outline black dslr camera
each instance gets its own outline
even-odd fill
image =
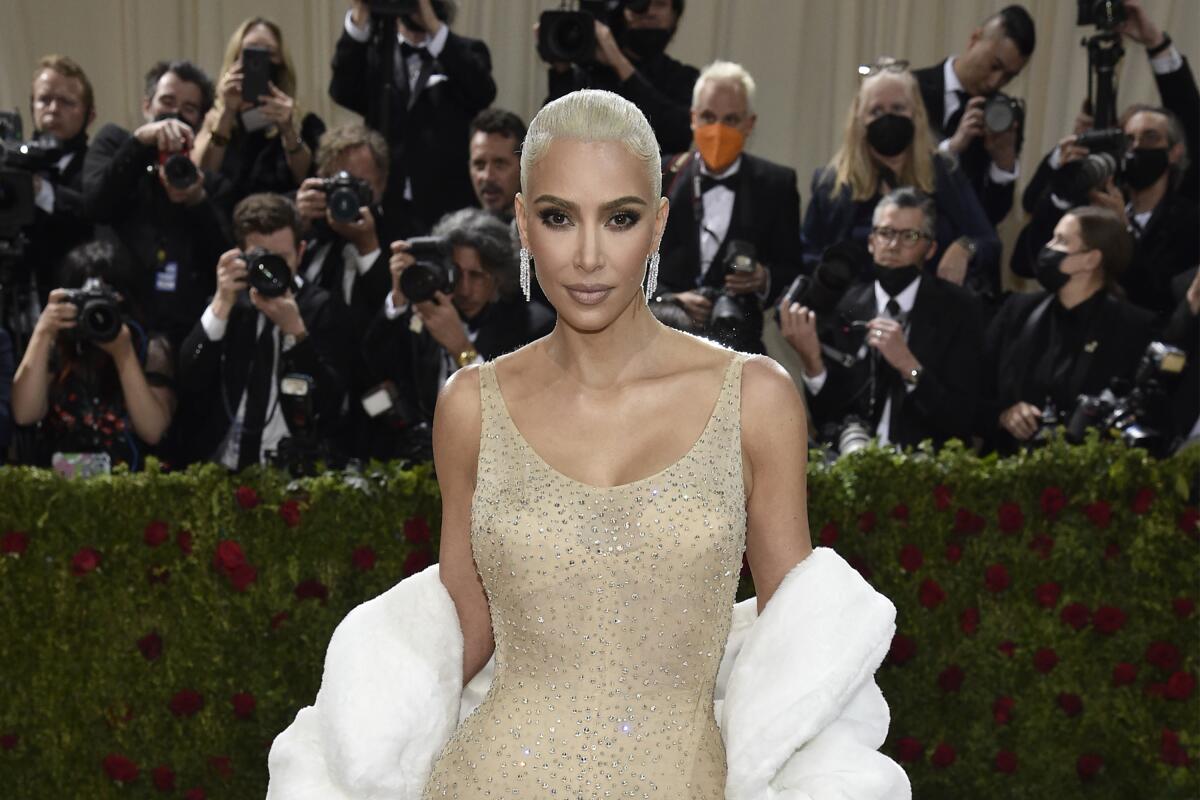
[[[1084,26],[1094,26],[1102,31],[1113,31],[1119,25],[1127,19],[1127,10],[1124,4],[1124,0],[1077,0],[1077,25]]]
[[[405,297],[412,303],[424,302],[433,298],[436,292],[452,293],[457,280],[457,271],[450,256],[451,248],[449,241],[445,237],[425,236],[408,239],[409,251],[416,262],[402,272],[400,278],[400,287]]]
[[[0,111],[0,237],[15,238],[21,229],[33,223],[35,211],[33,184],[33,173],[49,168],[62,154],[60,142],[53,136],[45,135],[30,141],[23,141],[23,126],[19,111]],[[0,257],[6,254],[6,248],[0,248]],[[20,255],[14,251],[13,257]]]
[[[190,150],[171,152],[159,152],[158,160],[167,183],[173,188],[183,190],[192,186],[200,177],[198,169],[190,157]],[[176,119],[191,127],[189,123],[177,112],[168,112],[157,115],[154,121],[162,121],[168,119]]]
[[[352,223],[360,218],[359,207],[368,206],[373,202],[373,191],[368,182],[343,170],[323,180],[322,189],[327,197],[327,207],[332,218],[337,222]]]
[[[67,290],[67,301],[75,305],[77,312],[76,326],[73,330],[76,336],[81,339],[101,343],[111,342],[117,337],[124,322],[119,306],[119,300],[113,291],[99,278],[93,277],[86,280],[81,288]]]
[[[562,9],[545,11],[539,17],[537,52],[546,62],[569,62],[577,64],[586,64],[594,62],[596,43],[594,21],[601,21],[608,26],[617,40],[621,42],[625,27],[623,11],[627,8],[635,13],[643,13],[649,8],[649,0],[578,0],[578,11],[565,10],[565,1]]]
[[[1065,165],[1055,172],[1052,184],[1054,193],[1075,205],[1088,205],[1090,192],[1101,187],[1111,178],[1120,179],[1126,154],[1131,144],[1130,138],[1119,127],[1099,130],[1089,130],[1076,137],[1075,144],[1089,149],[1089,155]]]
[[[730,348],[742,350],[753,350],[760,335],[754,323],[754,316],[761,314],[757,297],[752,294],[731,294],[722,288],[703,286],[695,290],[712,302],[712,308],[705,330],[710,338]],[[723,274],[750,273],[754,271],[756,262],[756,250],[754,244],[741,240],[731,240],[725,252]]]
[[[869,265],[869,254],[856,242],[847,241],[837,243],[826,248],[812,274],[798,276],[785,293],[783,305],[787,306],[795,302],[807,307],[818,314],[823,315],[833,312],[839,302],[858,275],[863,274]]]
[[[1015,127],[1019,130],[1023,130],[1025,115],[1025,102],[1021,99],[1012,97],[1001,92],[997,92],[986,99],[983,109],[985,127],[992,133],[1000,133],[1008,131]]]
[[[265,297],[271,298],[282,296],[294,285],[294,278],[285,258],[260,247],[256,247],[241,254],[247,265],[249,285]]]

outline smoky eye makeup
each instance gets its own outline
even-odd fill
[[[632,209],[620,209],[615,211],[609,216],[609,223],[619,230],[624,230],[636,226],[641,219],[641,213]]]
[[[537,216],[545,227],[552,228],[559,228],[564,227],[570,224],[570,217],[563,209],[555,207],[547,207],[537,211]]]

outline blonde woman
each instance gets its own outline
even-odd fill
[[[314,152],[325,125],[314,113],[301,114],[295,100],[297,78],[280,29],[273,21],[254,16],[239,24],[227,44],[214,106],[206,116],[193,148],[192,157],[199,167],[226,175],[234,185],[233,203],[255,192],[293,192],[311,172]],[[243,100],[242,52],[247,48],[256,48],[268,51],[272,67],[268,92],[254,101]]]
[[[445,384],[434,416],[434,452],[443,505],[439,563],[355,610],[333,635],[319,697],[272,745],[268,798],[656,797],[704,800],[766,798],[769,784],[783,795],[908,799],[908,778],[894,762],[876,752],[887,731],[887,706],[871,676],[891,644],[895,608],[831,550],[811,547],[806,508],[806,430],[802,402],[785,371],[768,358],[735,352],[661,325],[648,310],[669,203],[662,195],[658,144],[642,111],[614,93],[582,89],[549,103],[535,116],[524,142],[516,207],[524,290],[536,278],[559,317],[552,333],[494,361],[463,367]],[[753,575],[758,597],[733,605],[744,554]]]
[[[879,199],[893,189],[909,185],[932,197],[937,211],[938,276],[988,297],[999,293],[1000,242],[967,179],[950,158],[937,152],[919,90],[906,62],[883,58],[872,65],[860,66],[861,84],[847,114],[842,143],[829,165],[815,172],[801,235],[805,268],[811,272],[828,246],[848,240],[862,244],[866,268],[870,262],[866,255],[866,242],[872,226],[872,214]],[[867,267],[859,277],[869,280],[871,271]]]

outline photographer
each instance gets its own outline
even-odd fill
[[[448,376],[463,366],[496,357],[549,333],[554,324],[553,314],[537,303],[526,303],[519,298],[517,261],[508,225],[482,210],[468,208],[445,216],[431,235],[444,238],[449,257],[423,255],[420,262],[413,256],[411,242],[400,241],[392,243],[390,266],[394,286],[367,333],[362,348],[377,380],[392,382],[396,395],[392,413],[399,425],[431,424],[437,395]],[[441,282],[450,270],[455,274],[450,291],[430,289],[431,295],[411,302],[405,294],[403,277],[408,270],[419,270]]]
[[[305,248],[300,239],[300,219],[293,204],[282,195],[258,194],[243,199],[234,210],[233,222],[238,248],[222,253],[216,267],[217,292],[181,348],[179,385],[197,418],[189,420],[185,446],[186,460],[213,460],[235,470],[263,462],[268,452],[276,450],[289,431],[279,399],[280,378],[294,372],[312,379],[318,431],[336,423],[346,397],[343,366],[350,352],[348,328],[342,307],[324,289],[295,276]],[[263,263],[280,279],[280,286],[263,281],[263,271],[248,272],[253,263]]]
[[[929,438],[938,446],[953,438],[968,441],[979,396],[979,354],[983,343],[978,300],[961,287],[929,274],[927,266],[937,253],[935,208],[929,197],[905,186],[884,196],[875,207],[868,249],[873,259],[872,280],[858,282],[847,289],[832,311],[820,315],[805,304],[813,299],[785,297],[779,313],[782,335],[800,356],[811,411],[824,440],[837,444],[852,418],[880,442],[912,447]]]
[[[860,66],[861,86],[849,109],[841,146],[828,166],[815,172],[812,181],[812,194],[802,228],[803,259],[809,273],[829,246],[849,241],[865,245],[871,232],[873,211],[880,197],[898,186],[911,186],[931,196],[937,212],[935,239],[939,255],[935,274],[989,300],[1000,292],[1000,242],[964,172],[936,148],[917,84],[904,61],[881,57],[875,64]]]
[[[526,126],[515,113],[491,107],[479,113],[470,125],[469,172],[479,206],[506,222],[511,222],[514,216],[514,198],[519,189],[520,174],[519,151],[525,138]]]
[[[12,385],[14,369],[14,361],[12,341],[7,332],[0,327],[0,465],[6,461],[9,444],[13,434],[13,423],[11,402],[12,398]]]
[[[980,432],[1004,454],[1033,439],[1045,422],[1069,420],[1080,394],[1094,394],[1107,387],[1114,377],[1130,378],[1150,340],[1153,315],[1122,300],[1113,292],[1120,274],[1129,264],[1133,243],[1123,221],[1110,210],[1094,207],[1078,207],[1063,215],[1055,226],[1053,238],[1040,250],[1036,263],[1036,276],[1045,291],[1010,295],[990,324],[986,338],[985,404]]]
[[[460,36],[449,30],[457,4],[451,0],[418,0],[414,3],[352,1],[333,59],[329,94],[337,103],[364,116],[365,124],[384,134],[390,146],[391,171],[383,203],[388,216],[397,226],[397,236],[425,233],[444,213],[471,205],[474,197],[467,170],[469,124],[476,114],[492,103],[496,94],[489,50],[484,42]],[[371,8],[381,6],[416,6],[416,11],[395,16],[396,37],[377,42],[372,37],[372,25],[387,25],[386,17],[376,22]],[[394,56],[394,63],[381,68],[378,47]]]
[[[637,105],[648,118],[663,153],[679,153],[690,147],[689,107],[699,71],[670,57],[665,52],[675,33],[684,10],[684,0],[648,0],[640,4],[627,1],[620,3],[618,20],[596,19],[594,25],[596,45],[593,59],[583,63],[552,62],[548,71],[549,90],[546,103],[582,88],[605,89],[619,94]]]
[[[146,75],[142,111],[145,122],[131,134],[114,124],[104,125],[95,138],[84,163],[84,194],[88,215],[98,222],[110,224],[132,258],[134,271],[133,297],[145,313],[148,327],[167,334],[175,344],[183,338],[203,309],[214,287],[211,265],[228,246],[228,182],[214,173],[196,169],[187,156],[194,141],[195,132],[213,101],[213,86],[201,69],[186,61],[163,62],[152,67]]]
[[[278,24],[264,18],[253,17],[244,21],[233,33],[227,45],[214,106],[208,113],[196,138],[191,157],[199,167],[223,174],[233,186],[231,199],[235,202],[252,193],[293,191],[310,174],[317,143],[326,126],[314,113],[301,114],[295,99],[297,91],[295,71]],[[269,79],[265,93],[253,99],[245,98],[243,52],[248,49],[264,53],[269,57]],[[257,58],[251,65],[256,71],[262,62]],[[250,76],[252,81],[261,78],[260,74]]]
[[[1162,341],[1182,350],[1187,359],[1170,399],[1170,413],[1175,441],[1190,441],[1200,438],[1200,269],[1194,268],[1177,276],[1172,283],[1172,291],[1177,300],[1177,306],[1163,332]]]
[[[743,152],[744,144],[758,120],[753,107],[755,81],[739,64],[717,61],[705,68],[696,82],[691,114],[694,145],[686,154],[665,158],[664,190],[672,208],[662,240],[657,299],[679,303],[697,324],[712,333],[728,301],[718,309],[722,296],[733,299],[729,314],[738,317],[724,343],[739,349],[762,353],[762,310],[798,275],[800,263],[799,216],[800,201],[794,170]]]
[[[1011,4],[986,20],[972,32],[962,53],[948,58],[939,65],[914,71],[934,135],[940,140],[939,150],[952,155],[968,178],[991,223],[997,226],[1012,209],[1015,183],[1019,175],[1018,157],[1023,136],[1024,107],[999,92],[1024,69],[1035,48],[1035,27],[1027,9]],[[1004,122],[1010,123],[998,131],[993,128]]]
[[[27,231],[30,244],[24,261],[33,268],[37,282],[39,301],[44,307],[50,289],[54,286],[63,257],[76,246],[93,238],[94,226],[85,214],[83,194],[83,166],[88,147],[87,129],[95,118],[94,93],[87,75],[77,63],[65,56],[47,55],[39,60],[31,86],[31,112],[35,133],[39,136],[52,136],[59,142],[61,155],[51,165],[35,174],[34,182],[36,211],[33,226]]]
[[[145,450],[158,444],[171,423],[175,411],[174,356],[167,339],[147,333],[129,291],[132,281],[132,268],[116,246],[108,242],[96,241],[74,248],[64,260],[59,288],[52,290],[13,380],[12,411],[17,425],[37,425],[32,452],[22,453],[22,462],[49,467],[55,454],[62,454],[69,461],[128,465],[139,470]]]

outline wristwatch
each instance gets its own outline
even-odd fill
[[[976,255],[977,249],[977,245],[971,237],[965,235],[960,237],[954,242],[967,250],[969,263],[973,261]]]
[[[467,349],[459,353],[456,358],[459,367],[462,368],[474,362],[478,357],[478,352],[472,347],[468,347]]]
[[[923,367],[919,365],[903,373],[902,374],[902,379],[907,385],[914,388],[918,385],[920,377],[923,373]]]

